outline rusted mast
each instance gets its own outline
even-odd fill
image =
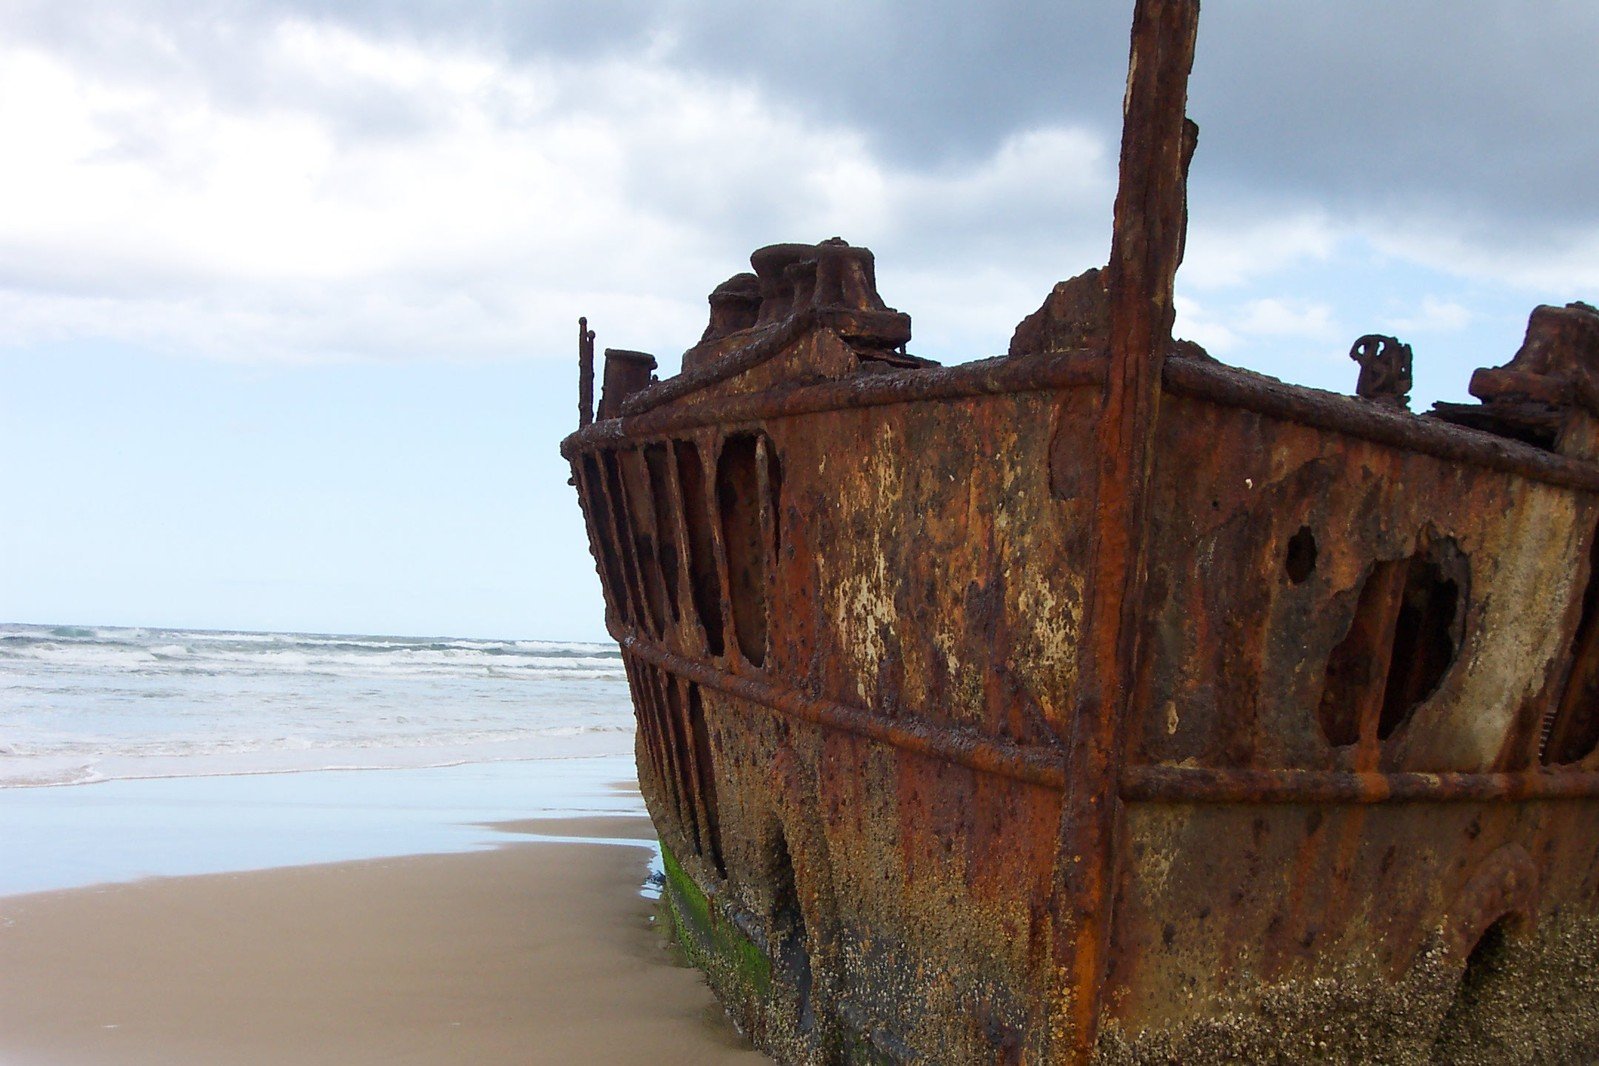
[[[1146,497],[1165,355],[1171,343],[1173,279],[1182,254],[1185,223],[1185,132],[1187,87],[1197,32],[1199,0],[1138,0],[1134,14],[1113,238],[1107,276],[1110,305],[1110,361],[1097,436],[1096,518],[1088,571],[1092,576],[1082,618],[1077,699],[1073,710],[1053,905],[1056,985],[1048,1060],[1086,1064],[1092,1059],[1098,1037],[1101,991],[1108,963],[1115,884],[1123,832],[1120,784],[1125,734],[1138,650],[1138,611],[1145,579]]]
[[[586,427],[593,423],[594,413],[593,391],[594,381],[594,349],[595,333],[588,328],[586,317],[580,317],[578,321],[579,355],[579,429]]]

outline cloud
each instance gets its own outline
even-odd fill
[[[1451,333],[1460,331],[1471,325],[1479,317],[1477,313],[1457,301],[1444,299],[1429,295],[1423,299],[1421,306],[1413,316],[1396,320],[1393,328],[1402,334],[1417,333]]]
[[[1205,213],[1207,197],[1203,189],[1196,189],[1190,203],[1192,218],[1181,276],[1183,286],[1201,290],[1235,288],[1297,265],[1328,260],[1346,237],[1347,228],[1335,226],[1326,213],[1320,210],[1267,212],[1254,216],[1229,212]]]
[[[1197,300],[1179,293],[1174,299],[1175,319],[1173,332],[1175,336],[1193,341],[1199,344],[1211,354],[1219,356],[1230,352],[1238,345],[1239,337],[1234,328],[1219,319],[1210,307]]]
[[[769,171],[808,169],[812,186],[823,187],[815,161],[851,157],[848,136],[802,128],[733,94],[656,67],[601,70],[602,90],[585,92],[591,70],[509,70],[471,52],[443,52],[367,39],[340,28],[285,19],[254,45],[254,63],[282,81],[337,83],[263,108],[205,93],[204,84],[150,83],[74,66],[60,55],[13,45],[0,59],[0,138],[25,148],[0,177],[0,196],[27,207],[0,220],[0,273],[11,303],[28,305],[18,320],[61,331],[109,329],[119,318],[156,343],[304,356],[348,354],[501,354],[527,345],[562,300],[599,299],[616,316],[687,332],[681,308],[663,309],[637,294],[683,295],[677,278],[660,285],[659,269],[672,250],[679,264],[704,254],[709,216],[750,195],[777,197]],[[339,107],[353,96],[386,99],[386,111],[408,117],[404,136],[346,136]],[[723,164],[711,180],[687,181],[688,172],[719,156]],[[770,217],[772,204],[760,203],[750,213]]]
[[[573,317],[587,312],[609,344],[672,352],[699,334],[706,292],[764,242],[841,235],[878,251],[885,297],[915,316],[918,349],[945,360],[996,351],[1053,283],[1106,258],[1128,14],[1120,5],[865,5],[826,0],[805,10],[693,0],[611,4],[328,0],[85,0],[71,9],[30,0],[0,1],[13,31],[0,47],[0,134],[11,149],[0,192],[16,209],[0,221],[0,341],[87,335],[236,359],[481,358],[570,353]],[[1584,186],[1599,156],[1599,69],[1579,58],[1599,13],[1563,0],[1534,19],[1508,0],[1351,6],[1249,0],[1205,14],[1191,108],[1204,126],[1194,177],[1194,226],[1181,281],[1195,338],[1207,330],[1218,350],[1269,329],[1332,330],[1302,293],[1268,304],[1263,288],[1357,243],[1432,272],[1580,297],[1599,288],[1599,210]]]
[[[1251,301],[1234,327],[1238,333],[1253,335],[1298,337],[1325,339],[1334,336],[1331,307],[1323,303],[1268,298]]]
[[[1193,86],[1194,105],[1217,171],[1241,189],[1262,189],[1394,220],[1420,211],[1450,225],[1495,219],[1517,229],[1596,225],[1599,209],[1585,186],[1599,163],[1599,72],[1591,61],[1592,42],[1599,37],[1599,8],[1572,0],[1557,0],[1532,10],[1515,0],[1424,0],[1398,5],[1379,0],[1355,0],[1341,5],[1248,0],[1207,14]]]
[[[1214,306],[1180,295],[1175,302],[1177,317],[1174,334],[1196,341],[1214,354],[1233,352],[1244,343],[1263,340],[1291,340],[1335,344],[1345,331],[1338,325],[1334,308],[1325,302],[1294,299],[1268,298],[1249,300],[1240,305]]]
[[[343,26],[286,17],[249,41],[250,65],[259,77],[297,89],[269,98],[210,92],[207,72],[147,81],[134,61],[87,67],[36,45],[9,45],[0,61],[0,137],[27,148],[0,178],[0,195],[30,208],[0,220],[0,283],[10,316],[0,336],[115,336],[150,345],[237,358],[496,356],[569,348],[570,319],[584,310],[619,344],[685,345],[698,331],[705,293],[761,242],[845,235],[922,265],[928,289],[943,290],[937,271],[1043,258],[1032,236],[1065,220],[1093,233],[1111,197],[1112,166],[1105,143],[1079,130],[1030,129],[1005,140],[990,157],[930,172],[894,166],[875,155],[857,130],[815,123],[746,87],[645,60],[510,66],[470,47],[453,50],[368,37]],[[1097,233],[1072,251],[1071,272],[1102,257]],[[381,121],[353,136],[353,111],[380,100]],[[146,47],[146,35],[129,33],[129,50]],[[1039,292],[1056,271],[1038,266]]]
[[[1491,231],[1446,224],[1430,224],[1428,218],[1395,220],[1390,227],[1371,227],[1373,245],[1383,253],[1463,277],[1512,286],[1539,294],[1545,300],[1592,299],[1599,291],[1599,223],[1590,226],[1574,221],[1555,232],[1538,229],[1513,233],[1501,220]]]

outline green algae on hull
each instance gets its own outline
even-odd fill
[[[769,957],[716,906],[681,866],[669,847],[662,841],[661,848],[665,878],[663,903],[674,936],[694,965],[704,971],[737,1024],[748,1033],[753,1030],[759,1014],[756,1005],[771,994],[772,972]]]

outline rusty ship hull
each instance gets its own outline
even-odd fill
[[[1216,363],[1169,333],[1193,134],[1183,111],[1199,5],[1188,0],[1140,0],[1136,14],[1115,234],[1109,266],[1061,285],[999,359],[939,368],[904,354],[909,320],[881,303],[870,254],[841,244],[774,246],[712,296],[712,324],[678,376],[654,383],[650,356],[608,351],[598,416],[564,441],[636,708],[639,781],[666,852],[668,909],[678,936],[742,1029],[782,1062],[1593,1062],[1599,1049],[1599,434],[1584,375],[1599,368],[1599,315],[1583,305],[1539,309],[1517,358],[1473,381],[1485,404],[1417,417],[1381,383],[1353,397],[1309,390]]]

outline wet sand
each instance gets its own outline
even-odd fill
[[[506,845],[494,850],[152,880],[0,898],[0,1061],[10,1066],[194,1064],[733,1063],[757,1066],[766,1061],[734,1033],[696,971],[682,967],[651,919],[655,905],[637,893],[650,853],[643,848],[579,843],[520,842],[508,832]],[[644,818],[610,818],[519,822],[514,830],[545,835],[650,839]]]

